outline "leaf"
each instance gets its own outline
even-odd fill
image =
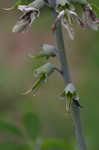
[[[15,136],[23,136],[21,130],[14,125],[5,121],[1,120],[0,121],[0,132],[4,133],[8,133]]]
[[[41,150],[62,150],[71,149],[71,146],[65,142],[59,139],[48,139],[44,140],[42,145],[41,146]]]
[[[0,150],[31,150],[29,146],[30,145],[24,144],[17,144],[13,142],[9,141],[4,141],[6,142],[0,143]]]
[[[98,6],[93,3],[91,3],[91,6],[94,11],[98,13],[96,14],[99,14],[99,7],[96,7]]]
[[[30,112],[28,113],[23,117],[23,121],[25,129],[26,129],[27,133],[30,138],[34,139],[39,135],[40,129],[41,127],[40,122],[37,116],[38,115],[33,114],[35,113]]]

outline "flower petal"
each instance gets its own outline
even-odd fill
[[[65,27],[71,40],[74,40],[74,30],[73,29],[66,20],[67,19],[62,19],[62,24],[64,27],[64,29]]]
[[[18,8],[20,11],[25,12],[33,11],[37,11],[38,9],[31,7],[26,6],[28,5],[19,5]]]
[[[39,10],[35,8],[31,8],[30,6],[30,8],[24,5],[20,5],[19,9],[25,13],[20,17],[18,21],[14,27],[12,31],[15,32],[23,32],[27,31],[27,30],[32,24],[34,20],[38,17],[39,17],[40,12],[39,11]]]

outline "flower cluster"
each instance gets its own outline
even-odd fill
[[[23,32],[27,30],[32,24],[35,19],[39,17],[40,13],[40,8],[41,8],[46,5],[51,8],[54,9],[54,14],[55,12],[56,17],[55,21],[53,25],[53,30],[55,31],[57,27],[58,23],[61,23],[65,29],[66,29],[71,40],[75,39],[74,38],[74,24],[75,22],[81,26],[83,28],[89,28],[95,30],[97,30],[99,25],[99,20],[93,10],[90,4],[85,0],[34,0],[33,2],[27,5],[19,5],[17,9],[24,13],[23,14],[19,19],[13,29],[13,32]],[[25,95],[29,93],[38,89],[42,84],[43,83],[48,80],[49,76],[55,71],[58,71],[63,77],[63,70],[59,69],[56,67],[51,63],[47,62],[42,66],[38,68],[34,71],[34,74],[36,78],[36,80],[33,84],[32,88],[23,94]],[[79,97],[77,92],[73,84],[72,83],[68,83],[61,95],[62,97],[66,99],[66,109],[68,113],[70,109],[72,103],[74,103],[77,105],[75,106],[81,107],[81,105],[79,103]],[[41,51],[35,56],[30,56],[33,58],[46,58],[47,60],[51,57],[59,57],[59,53],[57,47],[53,46],[54,45],[43,44],[41,47],[42,51]]]
[[[57,12],[57,16],[56,20],[54,24],[54,28],[55,28],[59,20],[60,20],[62,24],[65,28],[67,31],[70,38],[71,39],[73,40],[74,38],[74,27],[73,29],[74,22],[75,22],[81,26],[81,27],[86,28],[90,28],[94,30],[97,30],[98,28],[99,18],[98,20],[95,13],[94,13],[92,8],[90,4],[85,1],[81,1],[81,3],[79,3],[79,7],[77,4],[75,4],[73,0],[56,0],[55,10]],[[28,30],[28,29],[32,24],[35,19],[39,17],[40,13],[39,9],[45,5],[45,4],[49,4],[48,6],[50,7],[49,1],[52,1],[50,0],[36,0],[34,1],[28,5],[19,5],[17,9],[24,13],[23,14],[22,16],[21,16],[16,24],[13,29],[13,32],[23,32]],[[79,8],[79,12],[77,8],[78,6]],[[77,0],[75,1],[79,2]]]
[[[56,11],[58,15],[57,16],[54,26],[56,26],[59,20],[60,20],[62,24],[67,31],[69,35],[70,39],[72,39],[73,41],[74,37],[74,31],[73,26],[74,22],[75,22],[81,26],[81,27],[86,28],[90,28],[94,30],[97,30],[99,25],[99,23],[98,25],[99,21],[96,16],[96,15],[93,11],[91,5],[89,3],[83,4],[80,5],[80,9],[78,12],[77,9],[76,5],[71,2],[70,2],[66,0],[62,2],[65,2],[63,3],[59,1],[59,2],[56,6]]]
[[[58,68],[53,64],[49,62],[48,62],[44,64],[34,70],[34,76],[36,79],[36,80],[33,84],[32,88],[27,91],[24,93],[22,94],[25,95],[26,95],[32,92],[33,90],[34,94],[38,89],[43,84],[48,80],[52,73],[56,71],[60,73],[61,74],[62,74],[61,70]],[[40,52],[35,55],[37,56],[29,56],[33,59],[37,59],[44,58],[47,60],[51,57],[59,57],[58,49],[54,46],[52,45],[46,44],[42,44],[40,47],[41,51]]]

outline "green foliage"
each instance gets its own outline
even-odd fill
[[[23,136],[21,130],[14,125],[5,121],[1,120],[0,121],[0,132],[5,133],[9,133],[10,135],[19,136]]]
[[[76,5],[77,4],[81,5],[85,5],[89,2],[86,0],[69,0]]]
[[[31,150],[29,146],[26,144],[17,144],[13,142],[9,141],[1,143],[0,144],[0,150]]]
[[[34,150],[32,149],[36,147],[35,146],[42,148],[40,149],[43,150],[61,150],[72,149],[70,144],[67,143],[59,139],[46,139],[42,140],[42,138],[40,143],[36,142],[38,141],[37,139],[41,129],[41,126],[39,118],[34,113],[30,112],[29,112],[25,114],[22,120],[22,122],[28,136],[26,137],[26,141],[23,142],[25,143],[29,143],[27,144],[23,144],[13,141],[7,140],[9,141],[4,141],[0,143],[0,150]],[[17,135],[22,136],[21,130],[15,126],[6,122],[2,121],[0,121],[0,133],[2,130],[2,133],[6,133],[7,134],[8,132],[13,133],[11,134],[15,136]],[[23,137],[22,138],[23,140]],[[24,139],[25,141],[25,138]]]
[[[41,127],[39,119],[36,115],[31,112],[29,113],[27,113],[23,118],[23,123],[29,137],[33,138],[33,139],[37,138],[37,137],[39,134]]]
[[[38,115],[36,115],[31,112],[27,113],[26,113],[23,118],[22,121],[22,123],[24,127],[25,128],[27,133],[29,136],[30,137],[34,139],[37,138],[37,137],[39,134],[41,127],[39,118],[36,116]],[[14,136],[23,136],[21,129],[17,128],[17,127],[10,123],[8,123],[2,120],[1,122],[0,120],[0,132],[8,134],[6,133],[9,133]]]
[[[47,139],[45,140],[44,141],[41,147],[41,150],[63,150],[70,149],[68,150],[72,149],[72,146],[71,146],[66,143],[67,142],[59,139]]]
[[[28,140],[24,142],[27,143],[29,142],[27,142],[30,138],[35,139],[36,139],[39,134],[40,130],[40,122],[37,116],[31,112],[27,113],[23,116],[22,126],[23,125],[24,126],[26,130],[26,134],[28,135],[29,139],[26,139]],[[23,139],[25,140],[25,138],[23,136],[21,129],[17,128],[17,127],[10,123],[10,124],[4,121],[0,121],[0,132],[2,131],[3,134],[5,134],[9,133],[13,136],[19,136]],[[13,141],[3,141],[5,142],[1,142],[0,145],[0,149],[4,150],[8,149],[6,150],[30,150],[30,145],[16,143]]]
[[[26,135],[28,135],[26,138],[26,139],[22,137],[22,139],[27,140],[23,142],[28,144],[24,144],[20,142],[10,141],[9,140],[7,141],[0,142],[0,150],[33,150],[34,147],[34,150],[36,145],[38,147],[42,149],[40,150],[61,150],[72,149],[71,145],[67,144],[66,142],[59,139],[43,139],[45,140],[39,139],[41,140],[40,144],[37,139],[39,134],[40,134],[41,126],[39,118],[34,113],[30,112],[26,113],[23,117],[22,122],[23,127],[24,126],[26,133]],[[15,127],[14,125],[6,123],[5,121],[0,121],[0,133],[2,129],[2,133],[6,133],[7,135],[7,132],[11,133],[15,136],[17,135],[22,136],[21,130],[20,129]]]
[[[91,6],[93,9],[97,14],[99,17],[99,7],[96,7],[98,6],[93,3],[91,3]]]

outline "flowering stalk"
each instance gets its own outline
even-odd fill
[[[52,26],[52,28],[55,38],[56,42],[56,46],[45,44],[42,45],[42,49],[37,56],[32,56],[32,58],[47,58],[58,56],[61,66],[61,68],[56,68],[53,64],[49,63],[47,63],[40,67],[35,70],[35,74],[37,78],[36,82],[35,82],[30,90],[25,93],[26,94],[30,93],[32,91],[36,90],[41,84],[45,82],[48,78],[54,71],[58,71],[62,76],[64,80],[64,83],[65,87],[61,95],[63,97],[66,99],[66,110],[70,112],[71,112],[73,121],[74,121],[75,131],[79,148],[81,150],[86,150],[86,145],[82,130],[82,127],[80,117],[80,109],[81,105],[79,103],[79,97],[77,92],[72,82],[72,80],[69,72],[68,63],[65,51],[64,42],[62,31],[62,26],[66,29],[69,36],[72,41],[74,38],[74,21],[78,24],[83,28],[89,28],[95,30],[97,30],[99,25],[99,20],[96,15],[93,11],[92,8],[89,3],[85,0],[36,0],[34,1],[28,5],[20,5],[19,4],[18,9],[23,12],[23,15],[21,16],[16,24],[13,29],[13,32],[22,32],[27,30],[31,25],[35,19],[39,17],[40,11],[41,8],[45,5],[46,5],[52,8],[52,10],[54,18],[54,22]],[[79,5],[80,10],[80,14],[77,10],[77,7],[75,7]]]
[[[58,23],[56,25],[56,29],[54,33],[56,39],[56,43],[57,47],[59,50],[60,61],[63,73],[63,77],[65,86],[68,86],[68,84],[72,84],[72,82],[69,71],[68,66],[67,60],[65,52],[64,42],[63,37],[61,23],[59,20]],[[71,97],[73,98],[71,102],[70,101],[71,105],[72,106],[68,106],[71,107],[72,117],[72,118],[74,122],[75,129],[75,133],[77,138],[77,140],[79,147],[80,150],[86,150],[86,145],[82,130],[81,122],[80,117],[80,106],[78,102],[78,98],[76,101],[76,97]],[[53,11],[54,19],[56,19],[57,15],[56,11],[54,9]],[[73,93],[75,96],[74,92],[75,94],[75,90],[72,90],[69,88],[72,95],[72,91],[74,91]]]

